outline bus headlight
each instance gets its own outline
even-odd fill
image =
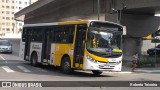
[[[119,64],[123,61],[119,60],[121,61],[116,62],[116,64]]]
[[[99,62],[95,60],[94,59],[87,55],[86,54],[87,60],[88,60],[94,63],[95,63]]]

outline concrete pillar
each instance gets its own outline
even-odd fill
[[[122,14],[121,21],[120,23],[125,26],[126,26],[127,31],[127,35],[125,37],[124,35],[123,45],[124,59],[125,59],[129,60],[132,55],[136,52],[140,53],[141,55],[142,43],[142,37],[144,37],[148,35],[153,33],[153,32],[157,31],[160,24],[160,18],[158,17],[146,15],[142,15],[128,14]],[[117,20],[118,14],[116,13],[112,14],[108,13],[107,14],[105,19],[109,21],[118,22],[118,18]]]

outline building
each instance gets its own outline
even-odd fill
[[[0,36],[2,37],[11,38],[15,38],[11,36],[14,34],[17,34],[22,30],[23,22],[17,21],[15,21],[14,14],[19,11],[28,6],[38,0],[0,0]],[[10,37],[7,37],[8,36]]]

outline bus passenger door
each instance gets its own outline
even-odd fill
[[[82,67],[83,62],[84,54],[85,43],[83,42],[85,42],[87,25],[85,24],[80,24],[82,25],[77,25],[76,36],[75,44],[74,51],[74,57],[73,66],[77,68],[82,68],[83,66]]]
[[[47,60],[50,60],[50,56],[51,46],[51,31],[49,29],[45,29],[44,32],[44,36],[43,43],[42,48],[43,46],[42,53],[42,58],[43,56],[42,60],[43,58],[42,63],[47,63],[48,65],[49,61]]]
[[[24,57],[25,55],[24,59],[26,60],[29,60],[30,48],[30,44],[32,40],[32,30],[31,29],[27,29],[27,33],[25,47],[25,54]]]

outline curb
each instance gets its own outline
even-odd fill
[[[146,73],[160,73],[160,70],[135,70],[135,72],[139,72]]]
[[[104,72],[105,73],[109,73],[107,74],[111,73],[109,74],[114,73],[125,74],[129,74],[134,72],[126,71],[114,72],[106,72],[108,71]]]

